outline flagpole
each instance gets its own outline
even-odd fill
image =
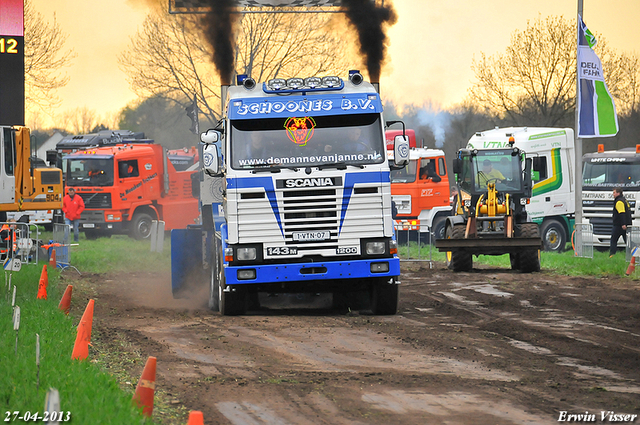
[[[582,140],[578,136],[579,115],[578,110],[578,103],[580,100],[578,96],[580,81],[578,70],[579,70],[578,57],[579,42],[577,41],[579,20],[583,13],[583,0],[578,0],[576,26],[576,39],[577,43],[576,50],[576,93],[575,116],[575,131],[574,135],[575,139],[575,218],[575,225],[582,224],[582,144]],[[578,236],[580,232],[576,232],[576,236]],[[575,246],[578,246],[577,239]]]

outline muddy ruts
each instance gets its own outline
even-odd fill
[[[376,6],[374,0],[342,0],[342,4],[345,10],[347,17],[357,30],[360,44],[360,50],[364,57],[371,82],[379,82],[380,73],[385,54],[387,38],[384,30],[385,25],[392,25],[396,22],[397,18],[396,14],[388,0],[385,6]]]
[[[232,77],[233,69],[233,21],[231,11],[235,4],[235,0],[205,0],[210,7],[210,11],[203,17],[203,23],[206,33],[207,38],[213,49],[213,62],[219,73],[222,85],[229,85]]]

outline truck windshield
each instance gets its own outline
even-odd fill
[[[476,156],[467,157],[463,159],[463,167],[461,179],[461,188],[468,192],[478,193],[486,191],[488,184],[495,183],[496,190],[510,192],[520,192],[522,189],[522,177],[521,162],[518,155],[513,155],[513,150],[509,149],[501,150],[479,151]]]
[[[401,169],[393,169],[390,174],[391,183],[411,183],[416,181],[417,160],[411,160],[408,165]]]
[[[105,157],[103,158],[93,156],[89,157],[80,157],[78,158],[66,157],[66,180],[65,182],[67,186],[112,186],[114,181],[114,162],[112,157]]]
[[[631,162],[617,163],[590,163],[588,162],[584,164],[583,175],[583,187],[596,187],[611,188],[619,186],[622,187],[636,187],[640,186],[640,164]]]
[[[357,165],[380,163],[386,160],[386,154],[382,129],[379,114],[351,115],[241,120],[231,121],[231,161],[233,169],[247,169],[267,167],[300,167],[336,164]]]

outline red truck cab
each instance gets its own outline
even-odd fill
[[[416,231],[423,241],[433,240],[428,233],[433,233],[435,239],[444,237],[444,226],[446,217],[450,215],[450,190],[444,152],[438,149],[429,149],[416,147],[415,132],[411,130],[406,130],[406,134],[409,138],[411,147],[409,164],[404,168],[391,171],[391,195],[397,211],[396,219],[396,228],[400,231]],[[401,135],[402,131],[394,130],[386,132],[387,147],[396,135]],[[393,159],[393,150],[388,150],[388,158]]]
[[[143,239],[150,236],[152,219],[165,221],[165,230],[183,228],[198,221],[199,213],[197,193],[193,191],[192,175],[198,171],[177,171],[168,159],[163,147],[150,141],[146,143],[138,142],[134,144],[126,144],[82,150],[66,156],[66,187],[74,187],[85,203],[85,211],[81,214],[80,224],[87,237],[92,238],[114,234],[128,234],[137,239]]]

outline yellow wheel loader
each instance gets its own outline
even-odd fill
[[[440,251],[447,252],[447,266],[455,271],[470,271],[473,266],[473,256],[510,254],[511,268],[529,273],[540,270],[540,252],[542,241],[537,224],[530,221],[526,209],[532,193],[531,159],[526,160],[524,152],[514,146],[500,149],[461,149],[454,160],[453,167],[458,191],[451,215],[446,219],[445,230],[445,238],[436,240],[435,246]]]

